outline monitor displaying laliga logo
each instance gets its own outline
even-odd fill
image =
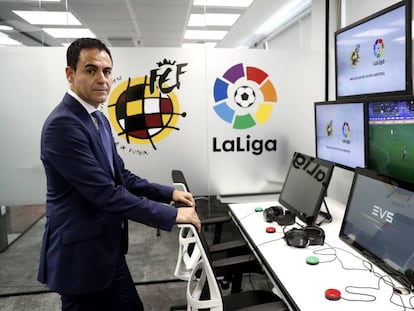
[[[108,104],[108,113],[111,123],[119,137],[123,138],[128,144],[151,144],[154,150],[156,150],[155,144],[166,137],[174,130],[178,130],[177,124],[180,116],[185,118],[186,112],[181,113],[178,100],[174,90],[180,88],[180,76],[184,73],[183,69],[187,64],[179,64],[163,59],[165,61],[157,63],[158,68],[151,70],[149,76],[130,78],[120,83],[114,88],[109,97]]]
[[[258,68],[249,66],[244,66],[241,62],[231,67],[220,77],[216,78],[214,86],[214,109],[217,115],[224,121],[230,124],[235,129],[245,129],[250,128],[258,124],[262,125],[266,123],[272,113],[273,107],[277,100],[277,93],[267,73]]]

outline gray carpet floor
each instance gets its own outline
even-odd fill
[[[127,262],[141,298],[147,311],[153,311],[169,310],[169,306],[185,303],[186,282],[178,281],[173,275],[178,254],[178,228],[174,227],[171,233],[162,231],[158,236],[156,229],[141,224],[130,222],[130,232],[129,251],[127,255]],[[50,291],[37,281],[37,274],[39,254],[45,219],[43,217],[26,232],[7,249],[0,254],[0,311],[7,311],[60,310],[60,296]],[[251,275],[243,278],[243,290],[254,288],[269,288],[269,283],[263,275]],[[229,224],[225,226],[222,237],[223,241],[241,237],[234,225]],[[207,237],[212,242],[212,232],[206,232]],[[217,216],[224,211],[216,209],[216,214],[210,216]]]
[[[139,286],[136,287],[142,300],[146,311],[158,311],[169,310],[171,305],[180,305],[185,303],[185,298],[186,282],[171,282],[169,283],[151,284]],[[61,309],[60,295],[53,293],[45,293],[43,294],[35,294],[0,298],[0,310],[3,311],[57,311]]]
[[[172,232],[161,232],[160,236],[156,235],[156,229],[138,223],[130,222],[130,238],[129,251],[127,255],[127,259],[134,281],[138,283],[142,283],[158,281],[174,280],[174,270],[178,252],[178,231],[175,226]],[[44,286],[37,281],[38,262],[42,236],[44,228],[45,218],[42,218],[22,236],[10,246],[7,250],[0,254],[0,295],[27,292],[36,292],[46,290]]]

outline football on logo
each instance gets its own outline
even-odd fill
[[[261,125],[265,124],[270,117],[273,107],[277,100],[277,96],[275,88],[270,80],[267,73],[258,68],[244,65],[240,63],[229,68],[222,77],[216,79],[214,86],[214,109],[217,115],[224,121],[231,124],[234,129],[245,129],[250,128],[258,124]]]
[[[241,87],[237,88],[235,94],[234,99],[237,105],[238,105],[243,108],[245,108],[249,107],[254,104],[256,98],[254,90],[251,87],[247,86],[239,86]]]

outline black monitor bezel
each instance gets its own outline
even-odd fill
[[[310,156],[306,154],[298,152],[294,152],[285,180],[278,199],[281,204],[295,215],[299,219],[304,223],[309,226],[315,225],[318,215],[319,215],[322,203],[327,193],[327,190],[333,173],[334,165],[332,162]],[[286,182],[292,169],[295,159],[299,155],[303,156],[312,161],[327,168],[327,173],[321,190],[317,199],[316,205],[313,210],[313,215],[306,215],[301,211],[296,208],[284,199],[283,196],[284,191],[286,188]],[[300,195],[300,193],[297,194]]]
[[[412,40],[411,36],[412,30],[411,18],[412,14],[412,5],[410,0],[405,1],[401,1],[351,24],[340,29],[334,32],[334,44],[335,80],[335,91],[337,100],[343,99],[347,100],[352,99],[360,99],[358,100],[368,99],[372,97],[381,97],[401,95],[407,95],[413,93],[412,78]],[[369,93],[345,95],[338,95],[338,70],[337,41],[338,35],[370,21],[403,6],[405,6],[406,32],[405,45],[406,50],[405,69],[405,90]]]
[[[324,105],[346,104],[350,104],[361,103],[363,106],[363,116],[364,146],[364,167],[367,167],[368,163],[368,124],[367,120],[368,116],[368,112],[367,105],[365,100],[358,99],[354,99],[329,101],[322,101],[314,102],[314,120],[315,142],[315,151],[316,157],[322,159],[318,154],[317,128],[317,121],[316,110],[317,106]],[[328,161],[333,162],[335,166],[348,170],[353,171],[355,170],[355,167],[348,166],[344,164],[336,162],[331,159],[323,159]]]
[[[339,237],[344,243],[348,245],[370,261],[372,262],[401,283],[412,291],[414,291],[414,284],[412,284],[405,274],[398,270],[393,268],[393,267],[364,247],[356,241],[351,239],[347,236],[344,233],[347,217],[352,199],[357,179],[359,175],[363,176],[390,184],[394,186],[414,192],[414,184],[393,177],[387,176],[366,168],[356,168],[349,194],[348,200],[346,206],[344,215],[339,233]]]

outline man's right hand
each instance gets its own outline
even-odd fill
[[[181,207],[183,208],[178,208],[177,211],[176,223],[189,223],[194,224],[198,231],[202,230],[201,229],[201,222],[196,212],[194,207]]]

